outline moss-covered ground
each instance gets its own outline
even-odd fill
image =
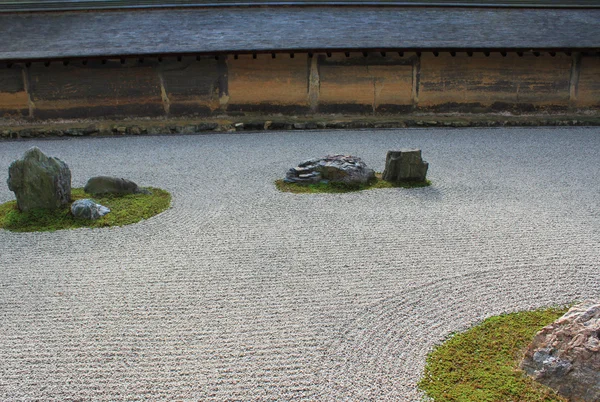
[[[42,209],[23,212],[18,210],[16,201],[10,201],[0,205],[0,229],[18,232],[51,231],[86,227],[93,228],[129,225],[151,217],[169,208],[172,196],[167,191],[156,188],[148,188],[152,194],[131,194],[120,196],[113,195],[99,196],[92,196],[84,192],[82,188],[73,188],[72,193],[72,201],[85,198],[93,199],[97,203],[108,207],[112,212],[96,220],[90,220],[73,217],[70,212],[70,206],[52,211]]]
[[[427,359],[424,375],[419,384],[420,388],[436,402],[465,401],[489,402],[512,401],[516,402],[567,401],[550,389],[534,381],[517,368],[526,348],[540,329],[554,321],[566,312],[567,308],[549,308],[540,310],[514,313],[489,318],[482,323],[465,332],[456,334],[432,351]]]
[[[281,179],[275,181],[275,184],[278,189],[283,192],[302,193],[345,193],[371,189],[392,188],[412,188],[425,187],[431,185],[431,181],[427,180],[424,182],[413,182],[395,183],[386,181],[381,178],[381,174],[377,172],[375,179],[366,184],[354,185],[349,185],[341,183],[320,183],[310,184],[288,183]]]

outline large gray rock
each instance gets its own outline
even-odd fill
[[[284,180],[287,182],[302,183],[317,183],[324,181],[335,183],[354,184],[365,184],[375,178],[375,172],[367,167],[365,163],[360,158],[347,155],[329,155],[323,158],[317,158],[308,160],[289,170]]]
[[[18,207],[22,211],[40,208],[47,209],[57,209],[68,204],[71,199],[71,173],[66,163],[57,158],[46,156],[37,146],[26,151],[22,159],[14,161],[9,168],[9,177],[7,181],[9,189],[15,193]]]
[[[600,400],[600,301],[589,300],[571,308],[567,313],[553,323],[543,328],[535,337],[533,341],[529,346],[521,363],[521,368],[536,380],[554,389],[560,394],[574,401],[596,402]]]
[[[426,176],[428,168],[428,163],[422,160],[420,149],[405,149],[401,150],[395,151],[392,150],[387,152],[386,159],[385,169],[382,176],[383,180],[391,182],[422,182],[426,181]]]
[[[104,176],[99,176],[90,178],[84,188],[84,191],[89,194],[95,195],[112,194],[116,194],[121,195],[128,194],[147,193],[147,190],[140,189],[137,184],[129,180],[121,178]]]
[[[72,203],[71,208],[71,212],[73,216],[80,218],[88,219],[93,220],[97,219],[105,215],[110,212],[110,209],[106,207],[96,203],[90,199],[81,199]]]

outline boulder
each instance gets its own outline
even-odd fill
[[[583,401],[587,402],[600,401],[600,301],[588,300],[573,307],[563,316],[537,333],[533,341],[529,346],[521,363],[521,368],[537,381],[556,390],[560,394],[572,401]]]
[[[90,178],[84,188],[84,191],[89,194],[95,195],[114,194],[121,195],[128,194],[147,193],[147,190],[140,189],[137,184],[129,180],[121,178],[104,176],[98,176]]]
[[[57,209],[68,204],[71,199],[71,173],[66,163],[57,158],[46,156],[37,146],[26,151],[22,159],[12,162],[9,168],[9,176],[7,182],[9,189],[15,193],[19,210],[26,211],[39,208],[46,209]]]
[[[308,160],[289,170],[286,175],[284,181],[296,183],[318,183],[322,181],[335,183],[354,184],[365,184],[375,178],[375,172],[367,167],[365,163],[360,158],[347,155],[329,155],[323,158],[317,158]]]
[[[387,152],[386,159],[385,169],[382,176],[383,180],[391,182],[422,182],[426,181],[426,176],[428,168],[428,163],[422,160],[420,149],[404,149],[395,151],[393,150]]]
[[[110,209],[106,207],[96,203],[90,199],[81,199],[72,203],[71,208],[71,212],[74,217],[83,218],[93,220],[97,219],[105,215],[110,212]]]

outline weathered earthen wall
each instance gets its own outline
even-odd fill
[[[466,52],[450,53],[338,53],[329,54],[279,54],[273,58],[271,54],[207,57],[174,57],[141,59],[72,61],[65,65],[61,62],[20,64],[0,69],[0,116],[30,119],[143,116],[205,116],[246,112],[301,114],[314,112],[325,113],[355,113],[468,112],[472,113],[497,112],[575,111],[579,110],[600,111],[600,55],[533,53],[485,54],[479,51],[469,56]]]
[[[457,53],[454,57],[449,53],[440,53],[437,58],[434,54],[428,53],[421,56],[420,83],[418,104],[420,108],[444,111],[494,111],[503,110],[532,111],[536,109],[565,109],[569,106],[571,65],[571,57],[563,54],[536,56],[532,54],[525,54],[521,57],[514,53],[503,56],[499,53],[492,53],[488,56],[482,53],[475,53],[471,57],[464,53]]]
[[[179,60],[175,58],[166,60],[157,67],[161,85],[161,95],[165,112],[171,116],[194,115],[209,115],[220,108],[219,100],[222,93],[220,80],[226,69],[223,62],[210,57],[199,60],[190,57]]]
[[[134,59],[122,65],[119,60],[91,61],[84,65],[80,63],[70,63],[67,67],[57,62],[46,66],[42,63],[33,63],[29,70],[29,92],[34,108],[33,114],[35,118],[81,117],[126,116],[157,116],[164,113],[161,97],[160,81],[155,68],[147,64],[140,64]]]
[[[227,61],[228,69],[228,111],[292,112],[307,111],[309,107],[308,86],[309,63],[307,54],[295,54],[293,58],[286,54],[280,54],[274,58],[267,54],[260,54],[255,58],[251,55],[241,55],[236,59],[230,56]]]
[[[577,88],[575,95],[575,106],[586,108],[587,107],[600,108],[600,57],[587,57],[583,56],[581,60]]]
[[[371,113],[379,111],[392,112],[405,112],[413,109],[413,66],[416,61],[416,55],[406,55],[402,57],[397,53],[391,53],[384,56],[378,53],[372,53],[365,55],[361,53],[337,54],[318,56],[318,71],[320,84],[319,103],[318,111],[327,112],[350,112]]]
[[[28,116],[29,110],[29,105],[27,93],[25,90],[25,79],[24,74],[26,70],[18,66],[16,66],[10,69],[0,69],[0,119],[2,116],[17,117],[23,117]]]

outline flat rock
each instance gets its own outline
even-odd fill
[[[79,218],[83,218],[93,220],[97,219],[109,213],[110,209],[106,207],[96,203],[90,199],[81,199],[72,203],[71,207],[71,211],[72,215]]]
[[[301,163],[296,167],[290,169],[287,173],[284,181],[295,183],[317,183],[324,181],[333,183],[356,184],[365,184],[375,178],[375,172],[371,169],[358,157],[347,155],[329,155],[323,158],[316,158],[310,159]]]
[[[401,150],[389,150],[386,156],[386,160],[385,169],[382,176],[383,180],[391,182],[423,182],[426,180],[426,176],[428,169],[428,163],[422,160],[421,151],[420,149],[405,149]]]
[[[588,300],[578,305],[574,306],[563,316],[537,333],[533,341],[529,346],[521,363],[521,368],[537,381],[556,390],[560,394],[572,401],[596,402],[600,400],[600,301]]]
[[[19,210],[26,211],[39,208],[52,210],[67,205],[71,199],[71,173],[66,163],[57,158],[46,156],[37,146],[26,151],[22,159],[14,161],[9,168],[9,176],[7,182],[9,189],[15,193]]]
[[[149,191],[139,188],[137,184],[132,181],[123,178],[104,176],[97,176],[89,179],[84,188],[84,191],[89,194],[95,195],[114,194],[122,195],[127,194],[148,193]]]

